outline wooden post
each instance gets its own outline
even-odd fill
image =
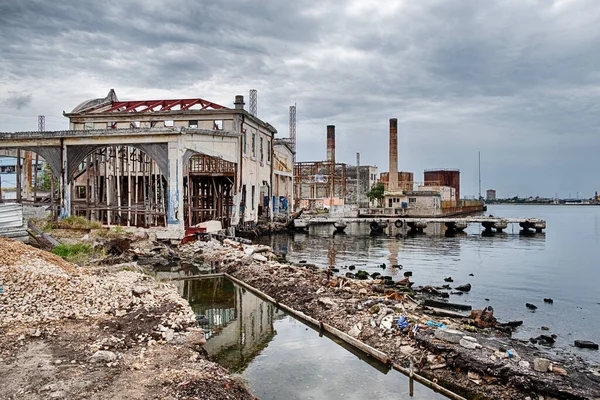
[[[131,194],[131,166],[132,168],[131,161],[131,154],[130,147],[126,145],[127,161],[127,175],[128,173],[127,188],[128,209],[127,218],[127,226],[131,226],[131,209],[132,203]]]
[[[121,194],[121,185],[122,181],[121,176],[122,168],[119,168],[120,160],[120,146],[115,146],[115,176],[116,184],[117,206],[118,214],[117,225],[121,224],[122,215],[121,210],[122,203]],[[116,214],[117,217],[117,213]]]
[[[36,202],[37,198],[37,182],[38,172],[37,174],[39,160],[39,156],[36,152],[35,162],[34,177],[34,184],[33,188],[34,192],[33,199],[34,203]]]
[[[16,169],[16,198],[17,202],[21,202],[21,152],[20,148],[17,148]]]
[[[23,179],[24,183],[23,188],[23,197],[28,201],[30,197],[32,192],[31,181],[32,183],[32,153],[29,151],[25,151],[24,155],[23,164]]]
[[[133,167],[134,181],[134,201],[135,205],[134,222],[134,226],[137,226],[138,222],[138,170],[140,170],[138,163],[139,162],[138,155],[138,150],[134,148],[134,156],[135,154]]]

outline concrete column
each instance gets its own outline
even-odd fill
[[[168,194],[167,223],[169,229],[173,229],[180,230],[183,235],[184,225],[183,182],[183,151],[179,151],[185,147],[179,144],[180,140],[172,142],[168,142],[168,170],[167,174],[168,186]]]
[[[61,138],[61,168],[59,181],[60,205],[60,218],[62,219],[71,216],[71,189],[72,185],[69,179],[68,174],[68,156],[67,147]]]

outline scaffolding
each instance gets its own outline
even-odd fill
[[[326,204],[331,205],[334,203],[344,204],[346,197],[346,185],[347,179],[346,164],[342,163],[334,163],[326,161],[320,161],[316,162],[297,162],[294,166],[294,188],[295,204],[304,206],[312,209]]]

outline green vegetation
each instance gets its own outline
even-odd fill
[[[96,250],[89,244],[85,243],[77,243],[72,245],[64,244],[56,246],[52,251],[52,253],[61,257],[70,262],[82,265],[88,262],[92,259],[96,259],[104,257],[105,254],[104,249]]]
[[[38,179],[38,189],[45,191],[51,191],[51,181],[53,178],[56,187],[58,187],[58,180],[54,176],[47,162],[44,165],[43,171],[39,174]]]
[[[376,200],[380,203],[382,202],[381,201],[384,197],[385,187],[383,183],[380,182],[375,184],[371,187],[370,191],[366,193],[367,198],[371,200]]]
[[[81,243],[76,244],[70,245],[62,244],[57,246],[52,249],[52,253],[61,257],[66,258],[74,256],[81,254],[88,254],[93,250],[89,244]]]
[[[102,225],[99,221],[91,221],[84,217],[78,216],[71,216],[61,220],[48,222],[47,226],[45,227],[51,230],[54,229],[80,229],[84,230],[93,229],[101,229]]]

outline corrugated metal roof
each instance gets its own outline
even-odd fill
[[[23,226],[23,214],[22,205],[18,204],[0,204],[0,228],[14,228]]]

